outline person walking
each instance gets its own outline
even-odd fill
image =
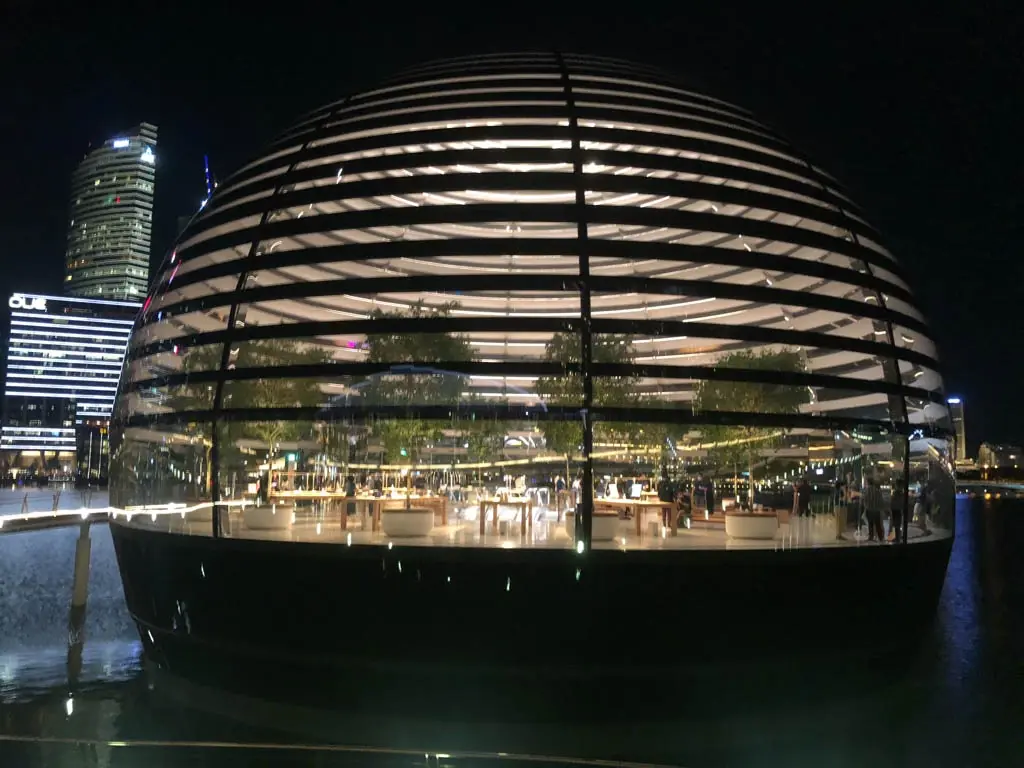
[[[867,519],[869,541],[874,541],[877,535],[877,540],[883,543],[885,539],[882,521],[882,511],[884,502],[881,490],[878,486],[873,475],[869,475],[866,480],[866,485],[862,501]]]

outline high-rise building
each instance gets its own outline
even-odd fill
[[[157,126],[143,123],[110,139],[88,153],[75,170],[72,180],[64,291],[66,295],[101,299],[141,301],[147,293],[151,244]]]
[[[107,430],[127,343],[140,303],[46,296],[15,293],[9,299],[10,321],[2,427],[0,431],[0,454],[10,468],[34,468],[49,472],[58,471],[98,477],[106,474],[108,450]]]
[[[955,459],[958,463],[967,461],[967,451],[964,412],[964,405],[962,397],[949,397],[947,400],[948,410],[956,438]]]

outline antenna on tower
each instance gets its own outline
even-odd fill
[[[212,196],[214,189],[218,186],[211,172],[209,162],[208,155],[204,155],[204,174],[205,180],[206,196],[200,205],[200,209],[204,207]]]
[[[208,155],[204,155],[204,165],[207,199],[212,196],[213,186],[212,176],[210,170]]]

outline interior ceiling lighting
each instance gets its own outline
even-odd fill
[[[814,391],[802,424],[834,433],[841,418],[942,429],[946,417],[941,378],[936,373],[908,383],[899,380],[899,364],[937,372],[936,348],[901,268],[838,182],[748,112],[644,67],[575,55],[524,54],[486,57],[415,69],[307,115],[219,187],[179,238],[135,328],[122,387],[121,417],[138,425],[157,418],[163,426],[190,419],[178,399],[144,399],[142,391],[183,386],[189,377],[221,375],[187,368],[189,350],[214,345],[213,369],[223,369],[223,386],[211,386],[210,413],[228,407],[233,379],[251,376],[309,377],[321,383],[325,403],[358,417],[362,390],[328,386],[334,381],[356,381],[368,357],[366,320],[381,310],[399,315],[441,309],[469,342],[487,377],[465,377],[467,390],[452,401],[495,400],[491,377],[523,377],[522,399],[532,392],[554,332],[627,333],[644,354],[629,360],[639,393],[656,400],[661,413],[690,409],[705,369],[729,378],[715,361],[738,350],[800,350],[806,368],[793,381]],[[297,350],[322,348],[321,368],[245,371],[245,344],[276,339]],[[415,334],[428,329],[423,320],[411,319],[387,332]],[[907,399],[934,402],[935,409],[907,409]]]

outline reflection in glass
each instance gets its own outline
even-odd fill
[[[132,512],[131,523],[185,531],[216,502],[220,536],[387,546],[395,537],[420,546],[571,548],[576,514],[592,527],[595,547],[628,549],[866,546],[864,518],[881,513],[899,544],[933,540],[952,532],[952,473],[945,441],[949,428],[935,348],[901,270],[862,215],[828,177],[750,116],[692,93],[647,110],[640,92],[672,93],[672,85],[625,83],[598,60],[578,59],[564,72],[556,57],[538,56],[524,75],[467,62],[474,87],[444,94],[445,119],[429,114],[437,83],[408,79],[400,93],[371,92],[319,111],[220,187],[179,240],[134,332],[118,410],[114,498]],[[601,90],[644,112],[641,122],[628,122],[602,98],[584,107],[536,84],[539,75],[580,88],[602,76]],[[715,112],[693,130],[693,109]]]

